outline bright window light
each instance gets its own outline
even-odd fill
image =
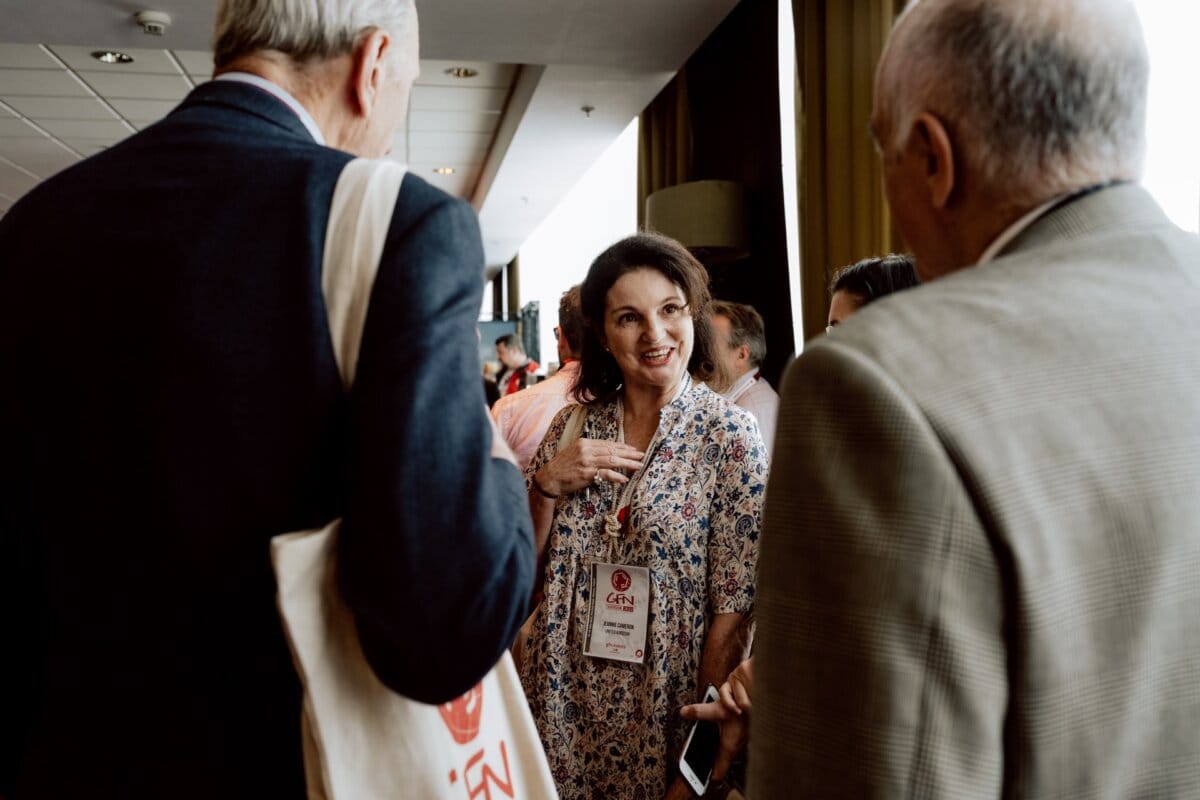
[[[1200,48],[1196,47],[1195,34],[1200,28],[1200,4],[1175,0],[1135,0],[1150,54],[1150,77],[1147,116],[1147,150],[1143,183],[1175,224],[1194,233],[1200,230],[1200,103],[1197,99],[1196,82],[1200,72]]]
[[[637,231],[637,174],[638,120],[634,119],[620,136],[585,174],[520,248],[520,286],[522,306],[533,300],[540,303],[540,363],[544,366],[557,361],[557,349],[553,333],[558,314],[558,306],[562,293],[572,285],[581,282],[594,258],[612,243]]]
[[[793,351],[797,356],[802,352],[804,339],[803,312],[801,302],[801,264],[797,159],[795,88],[796,60],[794,24],[792,0],[778,0],[778,68],[781,134],[781,178],[783,185],[784,211],[791,313],[793,329]]]

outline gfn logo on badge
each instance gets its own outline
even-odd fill
[[[473,800],[481,796],[486,800],[491,800],[493,787],[500,796],[515,798],[514,785],[507,757],[506,743],[501,739],[498,743],[499,756],[503,771],[503,778],[486,762],[487,743],[467,759],[461,771],[468,800]],[[456,744],[466,745],[478,737],[483,719],[483,686],[482,681],[459,698],[438,706],[439,713]],[[450,785],[458,782],[459,769],[451,769],[449,773]]]
[[[635,596],[624,593],[631,587],[632,579],[627,571],[620,569],[615,569],[611,575],[611,583],[615,591],[608,593],[605,600],[609,609],[632,612],[636,604]]]
[[[623,592],[631,586],[632,582],[630,575],[625,571],[621,569],[615,569],[611,576],[611,582],[614,589],[618,592]]]

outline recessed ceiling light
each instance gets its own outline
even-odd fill
[[[448,68],[444,71],[445,74],[456,78],[465,79],[474,77],[478,75],[478,70],[467,67],[460,66]]]
[[[134,62],[134,57],[122,52],[107,50],[100,50],[91,53],[92,57],[106,64],[125,64]]]
[[[438,167],[433,169],[433,172],[440,175],[450,175],[455,174],[456,171],[455,168],[443,166],[444,167]]]

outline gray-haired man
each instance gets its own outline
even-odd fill
[[[779,397],[760,372],[761,365],[766,356],[766,340],[763,320],[757,310],[745,304],[717,300],[712,303],[712,319],[714,331],[723,346],[718,346],[718,356],[722,361],[722,371],[729,385],[720,387],[725,398],[750,411],[754,416],[770,457],[773,447]]]
[[[878,67],[873,122],[892,210],[925,285],[875,302],[808,349],[786,376],[763,529],[750,790],[757,797],[1094,797],[1200,796],[1200,580],[1200,241],[1172,226],[1136,181],[1142,156],[1147,60],[1138,22],[1130,3],[1107,0],[921,0],[901,17]]]
[[[527,611],[534,566],[527,496],[516,466],[492,455],[493,440],[479,387],[475,324],[481,300],[483,261],[478,225],[470,208],[409,174],[399,191],[370,300],[353,390],[346,396],[334,360],[321,291],[322,254],[331,196],[350,155],[381,156],[389,149],[417,72],[417,25],[412,0],[224,0],[218,4],[214,81],[202,84],[166,119],[37,187],[0,219],[0,370],[6,377],[0,408],[0,794],[15,797],[302,797],[300,693],[276,613],[268,547],[275,534],[318,527],[342,515],[337,572],[368,660],[385,684],[424,702],[444,702],[472,687],[510,643]]]

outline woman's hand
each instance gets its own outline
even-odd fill
[[[645,453],[629,445],[611,441],[580,438],[574,442],[537,472],[533,479],[543,493],[549,495],[560,495],[577,491],[595,483],[607,481],[622,484],[628,482],[629,476],[641,467]]]
[[[529,494],[530,511],[534,526],[537,576],[544,575],[549,535],[557,498],[565,493],[574,492],[594,483],[609,481],[616,483],[627,483],[629,479],[626,470],[631,475],[641,467],[644,453],[628,445],[610,441],[580,438],[574,442],[534,474]],[[540,580],[535,587],[535,597],[542,588]]]

